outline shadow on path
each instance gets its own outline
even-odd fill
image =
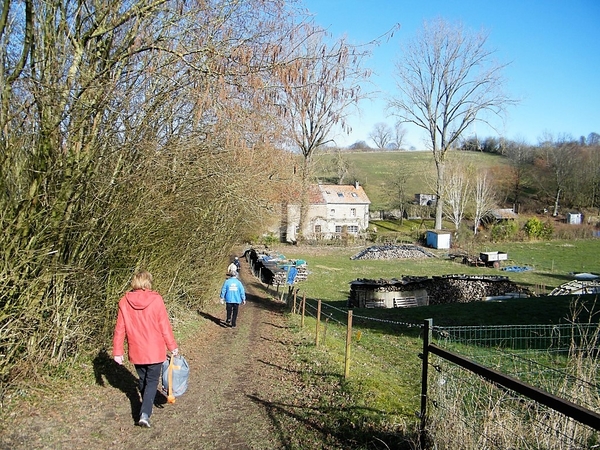
[[[138,391],[138,378],[134,375],[122,365],[117,364],[108,353],[106,349],[102,349],[94,359],[93,364],[96,384],[100,386],[106,386],[105,380],[111,386],[121,391],[126,395],[130,402],[132,418],[135,421],[139,415],[141,407],[140,397]]]

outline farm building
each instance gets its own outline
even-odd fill
[[[427,194],[417,193],[419,194],[415,194],[415,204],[422,206],[430,206],[435,204],[436,202],[437,196],[434,194]]]
[[[451,234],[449,231],[433,230],[428,230],[426,237],[426,243],[428,247],[439,249],[449,249],[450,247]]]
[[[391,308],[417,306],[424,306],[428,305],[429,301],[426,290],[415,284],[416,278],[397,280],[398,279],[387,280],[370,280],[360,279],[352,282],[350,294],[349,306],[353,306],[367,308]]]
[[[369,209],[370,201],[363,188],[357,183],[350,185],[331,185],[321,184],[311,186],[309,194],[309,205],[300,231],[300,204],[287,204],[287,216],[285,220],[285,241],[290,242],[296,242],[300,233],[304,238],[318,240],[340,238],[350,235],[356,235],[365,231],[369,225]]]
[[[572,213],[568,213],[566,216],[566,221],[569,225],[570,224],[578,225],[582,223],[582,214],[573,212]]]
[[[518,214],[514,212],[514,208],[508,208],[504,209],[493,209],[488,213],[484,219],[484,221],[489,222],[495,222],[512,221],[518,219]]]

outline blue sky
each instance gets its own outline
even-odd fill
[[[349,135],[340,133],[335,136],[337,145],[346,146],[362,139],[373,146],[368,136],[377,122],[393,124],[395,120],[386,111],[387,98],[396,94],[394,71],[401,43],[414,37],[424,21],[441,17],[451,22],[460,21],[467,28],[477,31],[483,28],[489,32],[488,46],[496,50],[495,56],[499,61],[510,63],[503,73],[506,79],[504,90],[514,98],[519,99],[519,104],[509,109],[507,118],[495,124],[496,131],[479,124],[470,133],[479,137],[500,136],[536,144],[543,134],[550,133],[556,138],[561,135],[587,136],[592,132],[600,133],[600,0],[435,0],[421,1],[389,0],[306,0],[302,3],[314,16],[315,22],[330,31],[336,39],[345,35],[350,43],[357,44],[372,40],[399,23],[401,27],[389,41],[376,48],[366,65],[374,71],[371,81],[374,88],[381,92],[375,99],[362,101],[358,112],[349,120],[353,132]],[[424,137],[421,131],[406,125],[408,144],[424,150]]]

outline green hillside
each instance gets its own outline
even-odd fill
[[[406,178],[405,192],[408,197],[413,198],[416,193],[434,193],[436,170],[431,151],[370,151],[368,152],[342,152],[342,159],[348,163],[348,171],[344,181],[349,182],[357,179],[363,186],[372,203],[371,210],[389,209],[393,205],[394,182],[402,177]],[[507,167],[508,161],[503,157],[495,154],[476,152],[454,152],[448,154],[448,161],[460,160],[461,164],[493,168],[500,166]],[[330,153],[316,155],[316,176],[323,182],[337,182],[336,168],[335,163],[337,156]]]

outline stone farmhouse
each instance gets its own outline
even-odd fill
[[[346,236],[355,236],[365,231],[369,224],[369,209],[370,201],[363,188],[357,183],[350,185],[318,184],[310,187],[308,208],[306,212],[302,230],[300,230],[300,204],[287,204],[287,216],[284,221],[285,225],[285,240],[292,243],[297,241],[300,235],[305,239],[312,240],[337,239]]]

